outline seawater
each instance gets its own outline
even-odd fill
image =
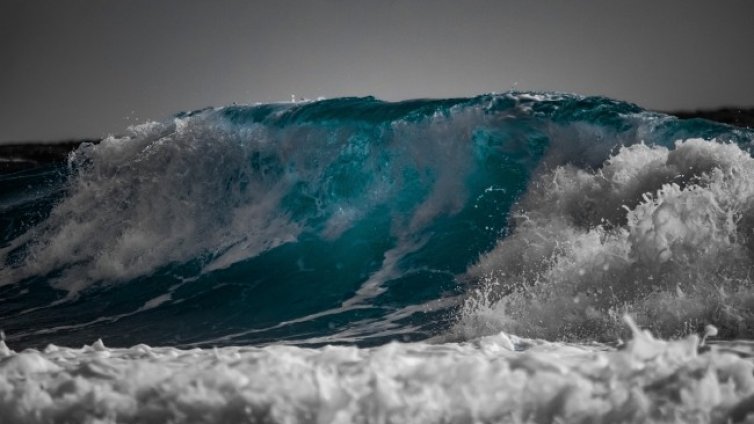
[[[553,93],[508,93],[470,98],[384,102],[370,97],[202,109],[131,127],[124,134],[79,147],[65,164],[0,175],[0,325],[7,336],[0,349],[0,410],[9,422],[545,422],[742,421],[754,407],[751,353],[754,249],[754,160],[751,155],[752,131],[701,120],[681,120],[612,99]],[[704,332],[715,345],[699,343]]]

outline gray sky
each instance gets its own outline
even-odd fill
[[[467,96],[510,89],[563,91],[611,96],[656,109],[711,107],[726,105],[754,105],[754,0],[561,0],[557,1],[395,0],[274,0],[266,1],[130,0],[0,0],[0,141],[99,136],[121,132],[127,125],[202,106],[287,100],[293,92],[300,97],[370,95],[389,100],[419,97]]]

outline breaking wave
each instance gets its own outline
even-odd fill
[[[516,207],[512,233],[484,255],[467,273],[469,279],[483,282],[475,295],[470,297],[459,331],[481,332],[505,330],[517,334],[549,339],[616,340],[623,329],[622,317],[630,313],[642,325],[667,338],[702,331],[706,324],[715,323],[726,338],[753,337],[754,293],[750,276],[754,257],[754,161],[748,152],[733,144],[693,139],[677,142],[673,148],[640,144],[624,147],[595,169],[580,169],[571,165],[558,166],[536,178]]]
[[[179,346],[354,343],[364,346],[395,340],[467,340],[504,331],[521,336],[569,341],[611,341],[623,335],[622,318],[626,313],[661,336],[687,335],[714,323],[727,338],[751,337],[754,296],[751,279],[754,218],[754,161],[750,155],[751,131],[700,120],[681,120],[611,99],[561,94],[510,93],[463,99],[421,100],[389,103],[370,98],[347,98],[304,103],[208,108],[129,128],[126,134],[79,147],[66,164],[0,176],[0,237],[0,322],[13,345],[79,344],[100,337],[116,347],[144,343]]]

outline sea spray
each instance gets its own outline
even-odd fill
[[[752,314],[754,299],[751,277],[754,255],[751,249],[754,232],[754,159],[737,145],[696,139],[677,142],[673,149],[642,144],[623,147],[596,169],[582,169],[569,165],[555,167],[535,179],[516,207],[511,234],[470,268],[468,277],[485,287],[470,297],[457,331],[473,333],[504,330],[525,336],[571,340],[610,340],[620,335],[622,314],[635,314],[639,323],[668,338],[701,330],[706,323],[715,322],[724,337],[753,337]]]

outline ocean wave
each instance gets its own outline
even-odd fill
[[[371,98],[351,98],[302,103],[207,108],[132,127],[123,135],[79,147],[65,165],[0,176],[2,219],[0,254],[0,318],[11,342],[21,346],[80,343],[98,336],[120,347],[141,342],[179,346],[353,343],[372,346],[392,340],[466,338],[503,330],[527,336],[572,340],[617,338],[620,318],[626,311],[662,336],[691,333],[712,322],[728,337],[749,337],[749,230],[750,131],[699,120],[683,121],[616,100],[555,93],[509,93],[464,99],[418,100],[390,103]]]

